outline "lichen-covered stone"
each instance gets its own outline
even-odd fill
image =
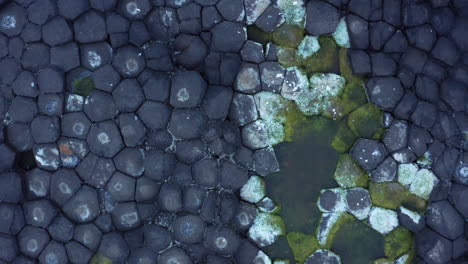
[[[390,258],[395,259],[407,252],[412,248],[413,241],[412,240],[412,236],[411,232],[407,229],[403,227],[398,227],[392,231],[385,236],[385,243],[384,247],[385,255]]]
[[[265,185],[264,181],[261,177],[257,176],[251,176],[245,185],[241,188],[240,193],[241,198],[246,201],[252,203],[256,203],[258,202],[265,197],[266,192],[265,191]]]
[[[317,230],[317,239],[319,243],[322,247],[330,247],[334,236],[342,223],[350,219],[350,215],[346,213],[341,212],[339,213],[323,213],[320,220]]]
[[[367,174],[359,167],[351,157],[351,156],[347,154],[343,154],[339,158],[335,172],[333,176],[336,181],[342,188],[363,187],[367,187],[369,178]]]
[[[283,221],[281,217],[276,215],[265,213],[259,213],[255,219],[253,225],[248,232],[249,238],[256,244],[261,247],[264,247],[273,244],[278,238],[280,236],[285,234],[285,226]]]
[[[415,164],[400,164],[398,168],[398,181],[403,185],[409,188],[410,192],[426,200],[429,199],[430,194],[437,184],[438,180],[436,176],[428,169],[422,169],[418,170],[418,166]]]
[[[380,183],[370,183],[369,187],[369,191],[371,196],[372,203],[377,206],[395,210],[399,208],[402,205],[413,208],[418,211],[424,211],[426,204],[425,200],[411,193],[403,186],[397,182],[382,182]]]
[[[294,257],[296,261],[301,263],[305,261],[307,257],[308,257],[318,249],[319,247],[317,239],[312,235],[305,234],[297,232],[289,232],[286,236],[289,246],[293,253]]]
[[[302,72],[299,68],[295,67],[291,67],[286,69],[285,79],[284,79],[281,91],[281,95],[285,98],[289,100],[295,100],[293,101],[299,100],[303,93],[309,89],[309,81],[306,74]]]
[[[372,205],[369,193],[367,190],[359,187],[346,190],[346,205],[347,211],[353,215],[360,220],[364,220],[368,215],[370,211]]]
[[[305,16],[305,11],[306,11],[305,7],[304,2],[303,0],[292,1],[288,0],[278,0],[277,5],[279,6],[283,13],[284,18],[286,23],[291,24],[303,25]]]
[[[333,32],[333,37],[336,43],[341,47],[346,48],[350,48],[350,40],[347,27],[346,19],[345,18],[341,18],[339,22],[334,33]]]
[[[396,212],[391,210],[379,207],[373,207],[369,215],[369,223],[371,227],[382,234],[386,234],[390,232],[396,228],[399,224],[398,217]]]
[[[382,124],[382,112],[379,108],[372,104],[368,103],[358,108],[349,114],[348,119],[348,125],[355,135],[359,137],[372,138],[375,133],[381,128]]]
[[[319,51],[320,47],[317,37],[308,35],[309,36],[305,36],[299,45],[297,49],[297,58],[302,60],[307,58]]]
[[[336,212],[335,213],[341,212],[345,212],[347,208],[346,202],[345,201],[345,197],[346,191],[340,188],[335,188],[333,189],[329,189],[321,190],[319,198],[317,202],[317,206],[321,212],[328,213]]]
[[[286,117],[284,116],[284,112],[287,108],[287,101],[281,95],[269,92],[261,92],[254,95],[255,102],[259,115],[259,117],[263,120],[268,132],[270,145],[275,145],[283,141],[285,135],[284,128],[282,124],[286,121]]]

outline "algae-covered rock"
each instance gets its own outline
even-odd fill
[[[255,219],[254,223],[248,232],[249,238],[256,244],[261,247],[264,247],[273,244],[278,238],[280,236],[285,234],[285,226],[283,221],[281,217],[276,215],[265,213],[259,213]]]
[[[341,153],[345,153],[349,151],[349,150],[353,145],[357,138],[355,134],[350,130],[346,122],[347,121],[341,121],[339,125],[336,133],[332,141],[331,145],[337,152]]]
[[[352,216],[346,213],[323,213],[320,220],[319,225],[317,229],[317,239],[319,243],[322,247],[329,248],[333,241],[334,236],[339,229],[341,224],[348,220],[352,219]]]
[[[338,24],[334,33],[333,32],[333,37],[338,46],[345,48],[350,48],[350,40],[347,27],[346,19],[344,18],[345,17],[341,18]]]
[[[256,203],[263,199],[265,196],[265,183],[263,179],[261,177],[257,176],[251,176],[245,185],[241,188],[240,193],[241,198],[246,201],[252,203]]]
[[[390,259],[386,258],[382,258],[378,259],[372,262],[372,264],[394,264],[394,261]]]
[[[406,253],[412,248],[413,242],[413,238],[411,232],[407,229],[403,227],[398,227],[392,231],[385,236],[385,243],[384,250],[386,256],[392,259],[396,259]]]
[[[367,187],[369,179],[368,175],[358,166],[349,154],[342,154],[339,159],[337,165],[335,172],[333,176],[336,181],[342,188],[363,187]]]
[[[293,1],[289,0],[277,0],[277,4],[278,6],[282,11],[283,15],[285,19],[285,23],[290,24],[295,24],[303,27],[304,21],[306,8],[303,0],[297,0]]]
[[[285,79],[284,79],[281,91],[281,95],[285,98],[289,100],[293,100],[295,101],[299,99],[302,94],[306,92],[309,88],[309,81],[306,74],[302,72],[299,68],[295,67],[291,67],[286,69]]]
[[[386,234],[390,232],[396,228],[399,224],[397,213],[395,211],[387,209],[380,207],[373,207],[370,212],[368,221],[369,221],[370,226],[377,231],[382,234]]]
[[[94,83],[92,76],[92,72],[80,67],[80,68],[75,69],[68,73],[66,78],[67,82],[67,88],[70,92],[84,96],[86,96],[95,88]]]
[[[372,104],[368,103],[358,108],[349,114],[348,121],[348,125],[349,127],[357,137],[372,138],[375,133],[378,132],[382,125],[382,119],[383,115],[381,110],[376,106]]]
[[[304,37],[304,28],[300,26],[292,24],[284,23],[284,24],[277,28],[273,33],[272,37],[273,43],[274,43],[279,46],[292,48],[296,48],[300,44]]]
[[[320,50],[311,56],[301,62],[303,67],[308,74],[317,73],[335,72],[335,69],[339,62],[338,57],[338,52],[337,45],[331,37],[327,36],[323,36],[318,38],[319,43],[320,47]]]
[[[112,260],[98,253],[91,258],[90,263],[91,264],[113,264]]]
[[[321,264],[339,264],[341,263],[341,259],[338,255],[333,252],[329,250],[320,249],[315,252],[309,257],[307,259],[304,263],[305,264],[316,264],[320,263]]]
[[[286,235],[286,237],[289,245],[293,252],[294,257],[296,261],[301,263],[305,261],[305,259],[318,249],[319,247],[317,239],[313,235],[309,235],[297,232],[291,232]]]
[[[411,193],[403,186],[397,182],[387,182],[373,183],[373,182],[369,184],[369,190],[371,197],[372,203],[377,206],[395,210],[402,205],[419,211],[423,211],[426,206],[426,202],[422,199]]]
[[[438,179],[430,170],[426,169],[421,169],[419,170],[417,164],[400,164],[398,168],[398,182],[407,187],[408,187],[410,192],[426,200],[428,199],[432,191],[438,183]]]
[[[332,103],[344,88],[346,81],[344,78],[339,75],[331,73],[316,73],[311,76],[310,81],[310,89],[303,92],[299,98],[295,100],[300,110],[306,115],[316,115],[331,107]]]
[[[299,64],[296,57],[297,50],[294,48],[283,47],[279,47],[278,49],[277,56],[278,61],[282,66],[286,68],[290,67],[299,66]]]
[[[297,49],[297,58],[301,60],[305,59],[311,56],[320,50],[320,45],[317,37],[308,35],[309,36],[305,36],[299,45]]]
[[[335,188],[333,189],[329,189],[321,190],[319,198],[317,202],[317,206],[321,212],[330,213],[334,212],[336,213],[340,212],[344,212],[347,210],[347,206],[345,200],[346,191],[340,188]]]

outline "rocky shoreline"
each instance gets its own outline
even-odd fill
[[[361,220],[385,238],[385,254],[373,264],[443,263],[468,264],[468,186],[468,2],[461,0],[404,1],[400,0],[83,0],[0,0],[0,152],[0,263],[197,263],[282,264],[290,261],[270,258],[262,249],[273,244],[280,237],[286,236],[298,263],[344,263],[332,247],[334,237],[343,222]],[[340,123],[331,146],[340,154],[333,177],[339,187],[321,190],[317,203],[321,217],[315,235],[288,231],[280,214],[281,204],[270,198],[265,186],[268,175],[281,170],[273,146],[286,141],[294,141],[305,120],[313,116],[323,116]]]

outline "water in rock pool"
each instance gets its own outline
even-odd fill
[[[320,218],[320,213],[316,205],[319,194],[322,189],[338,187],[333,175],[339,155],[330,145],[337,130],[339,122],[324,118],[320,117],[310,118],[303,124],[301,135],[297,136],[292,142],[284,142],[274,147],[280,166],[280,171],[266,177],[266,185],[267,195],[282,206],[280,213],[286,225],[286,232],[299,232],[307,234],[316,235],[316,231]],[[364,264],[383,256],[383,237],[361,221],[355,220],[349,222],[345,222],[337,233],[332,248],[342,259],[342,263],[351,264]],[[266,253],[272,258],[290,259],[294,263],[293,255],[285,237],[281,237],[277,242],[265,249]]]

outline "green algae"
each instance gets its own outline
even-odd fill
[[[385,208],[395,210],[401,206],[420,212],[424,211],[426,207],[426,201],[423,199],[411,193],[403,186],[397,182],[385,182],[377,183],[371,182],[369,185],[369,190],[371,198],[373,205],[379,206]]]
[[[345,153],[349,151],[349,150],[357,139],[356,135],[351,131],[347,125],[347,124],[346,120],[342,120],[339,124],[337,132],[335,134],[332,142],[331,145],[335,150],[336,151],[340,153]]]
[[[376,106],[370,103],[367,103],[350,113],[348,117],[348,125],[351,130],[357,137],[366,138],[372,138],[380,129],[382,124],[383,114],[381,110]]]
[[[300,66],[297,61],[296,56],[297,50],[293,48],[283,47],[279,47],[277,55],[278,61],[283,67],[287,68],[296,66]]]
[[[90,263],[91,264],[113,264],[113,261],[110,259],[106,257],[101,254],[97,253],[91,258]]]
[[[354,218],[353,216],[347,213],[333,213],[334,217],[331,218],[331,222],[327,223],[328,227],[326,228],[325,233],[322,232],[324,236],[324,240],[322,242],[319,235],[318,236],[319,243],[321,244],[322,248],[331,249],[333,242],[334,244],[335,238],[337,233],[344,224],[348,222],[353,220]],[[317,234],[321,233],[320,230],[323,226],[319,225],[317,229]],[[322,222],[325,214],[322,214],[321,221]]]
[[[248,39],[262,44],[263,45],[265,45],[272,40],[272,33],[266,32],[262,30],[256,26],[254,25],[252,25],[247,27],[247,35]]]
[[[318,39],[320,46],[320,50],[311,56],[299,62],[308,74],[332,72],[337,73],[338,69],[339,62],[338,57],[338,47],[332,37],[326,36],[322,36]]]
[[[305,32],[304,28],[298,25],[284,23],[274,31],[273,31],[271,39],[272,39],[273,43],[279,46],[284,47],[293,48],[297,48],[303,39],[304,37],[304,32]]]
[[[353,217],[347,221],[343,222],[336,232],[331,246],[331,250],[339,255],[343,264],[366,264],[376,259],[384,256],[384,237],[365,223]]]
[[[365,188],[368,186],[369,178],[368,176],[352,158],[349,154],[342,154],[338,160],[335,172],[333,176],[336,181],[342,188],[346,188],[361,187]]]
[[[395,259],[410,251],[413,245],[413,238],[412,234],[409,230],[405,228],[400,226],[395,229],[385,236],[385,244],[384,251],[385,249],[385,254],[388,258]]]
[[[94,83],[94,82],[91,75],[87,75],[80,79],[74,80],[72,83],[74,93],[78,94],[82,96],[86,96],[90,94],[93,89],[95,88]]]
[[[287,260],[291,262],[289,263],[295,263],[294,254],[293,256],[292,250],[289,246],[286,236],[280,236],[276,242],[271,245],[267,246],[261,249],[272,259],[276,259]]]
[[[309,235],[297,232],[291,232],[286,235],[286,237],[289,245],[292,250],[294,257],[296,261],[302,263],[314,252],[319,249],[319,245],[317,240],[314,235]]]

